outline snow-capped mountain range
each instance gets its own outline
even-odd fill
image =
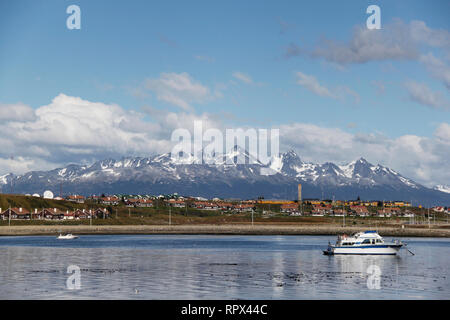
[[[450,185],[436,185],[434,188],[434,190],[437,190],[442,192],[449,193],[450,195]]]
[[[61,188],[63,194],[81,194],[85,195],[118,193],[125,194],[164,194],[176,192],[185,195],[200,196],[210,198],[214,197],[247,199],[262,196],[270,198],[297,199],[297,184],[301,183],[303,187],[303,198],[352,199],[360,198],[370,200],[398,200],[413,201],[413,204],[450,205],[450,188],[443,186],[433,189],[427,188],[391,169],[380,165],[374,165],[361,158],[344,165],[338,165],[331,163],[317,164],[303,161],[293,150],[272,158],[268,165],[263,164],[244,150],[236,147],[228,153],[215,155],[205,164],[191,154],[182,159],[172,158],[170,154],[163,154],[150,157],[127,157],[120,160],[109,159],[96,162],[90,166],[73,164],[49,171],[34,171],[21,175],[7,174],[0,177],[0,186],[3,192],[26,193],[42,193],[46,190],[51,190],[58,195]],[[268,171],[272,174],[260,174]]]

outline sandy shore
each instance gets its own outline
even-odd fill
[[[67,225],[43,226],[0,226],[0,236],[23,235],[55,235],[61,233],[88,234],[225,234],[234,235],[238,234],[257,235],[334,235],[342,233],[351,233],[364,230],[359,227],[347,227],[328,225],[280,225],[272,224],[244,225],[233,225],[230,224],[226,225],[129,225],[93,226],[71,226]],[[378,227],[378,232],[383,236],[435,237],[450,237],[450,229],[440,228],[434,226],[431,228],[421,228],[404,226],[403,230],[400,226],[398,227]]]

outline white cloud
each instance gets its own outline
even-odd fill
[[[286,48],[285,51],[284,56],[287,58],[298,56],[307,52],[294,43],[291,42]]]
[[[32,120],[36,117],[35,116],[34,110],[30,107],[26,105],[21,103],[16,103],[18,104],[0,104],[0,122],[4,121],[13,120]]]
[[[252,78],[248,75],[244,73],[240,72],[235,72],[231,75],[233,75],[233,77],[247,84],[252,84],[253,82]]]
[[[33,112],[35,118],[12,119],[2,123],[2,135],[0,139],[0,158],[4,159],[19,156],[25,159],[23,168],[32,166],[33,162],[26,161],[29,159],[40,159],[39,165],[44,161],[55,164],[71,162],[89,161],[109,156],[116,156],[128,154],[147,154],[161,150],[156,149],[157,144],[152,135],[157,129],[154,124],[142,121],[143,115],[133,111],[127,111],[117,105],[92,102],[75,97],[60,94],[48,105],[40,107]],[[3,170],[12,170],[16,168],[12,163],[3,161]]]
[[[313,76],[305,74],[301,72],[297,72],[296,74],[297,78],[297,83],[317,95],[322,96],[333,98],[337,98],[332,94],[329,89],[319,84],[318,80]]]
[[[52,100],[50,104],[35,109],[35,119],[10,120],[2,122],[2,134],[0,138],[0,174],[11,172],[20,174],[32,170],[47,170],[71,163],[90,163],[94,161],[111,157],[118,158],[125,156],[147,156],[157,153],[169,152],[174,144],[170,140],[173,129],[186,128],[192,133],[194,121],[202,119],[203,129],[216,128],[223,131],[234,126],[227,126],[219,115],[205,114],[198,115],[187,112],[168,112],[149,107],[142,108],[140,112],[126,110],[117,105],[100,103],[60,94]],[[304,160],[318,162],[348,162],[362,156],[374,163],[378,163],[391,167],[406,176],[426,185],[446,184],[450,179],[450,125],[442,122],[436,129],[432,137],[425,137],[410,135],[392,138],[379,134],[350,133],[338,128],[328,128],[306,123],[280,125],[280,145],[283,152],[287,149],[296,149]],[[145,121],[143,117],[148,117],[151,121]]]
[[[435,132],[435,137],[443,144],[449,145],[450,147],[450,125],[446,123],[443,123],[439,125]]]
[[[156,94],[157,99],[179,107],[185,110],[192,110],[191,103],[204,103],[216,97],[211,93],[209,88],[194,80],[189,74],[184,72],[185,73],[162,73],[158,79],[149,79],[145,81],[143,88],[144,90],[148,90]]]
[[[410,81],[404,84],[409,94],[409,98],[413,101],[422,105],[430,107],[434,109],[450,110],[450,102],[446,100],[441,92],[437,92],[430,89],[429,87],[422,83],[418,83],[413,81]]]
[[[20,157],[14,157],[4,158],[0,157],[0,176],[9,173],[23,173],[38,169],[40,170],[50,170],[55,168],[47,162],[40,159],[35,159],[28,157],[24,157],[18,156]],[[7,190],[2,190],[5,192]]]
[[[427,55],[423,55],[420,57],[420,61],[425,64],[425,65],[428,70],[434,77],[443,82],[446,87],[450,90],[450,67],[441,60],[435,57],[432,53],[428,53]]]
[[[360,133],[352,134],[337,128],[326,128],[311,124],[296,123],[280,126],[280,145],[285,150],[294,148],[304,161],[345,163],[356,159],[362,156],[370,162],[387,166],[399,172],[403,175],[427,186],[433,186],[440,183],[444,184],[450,181],[450,134],[450,125],[446,123],[439,124],[432,137],[424,137],[413,135],[405,135],[395,138],[390,138],[380,134],[366,134]]]
[[[30,108],[33,117],[21,117],[20,112],[13,117],[8,113],[8,119],[1,120],[2,133],[0,137],[0,174],[11,172],[18,174],[31,170],[46,170],[70,163],[90,163],[94,161],[111,157],[118,158],[125,156],[146,156],[170,151],[174,143],[170,141],[172,131],[178,128],[185,128],[193,133],[193,125],[195,120],[201,120],[205,130],[209,128],[223,128],[222,120],[217,116],[206,114],[197,115],[192,113],[182,112],[178,113],[174,112],[161,111],[150,107],[145,107],[139,112],[124,109],[116,104],[106,104],[99,102],[93,102],[76,97],[59,94],[48,105],[42,106],[34,110]],[[149,122],[143,119],[146,115],[150,118]]]
[[[433,47],[450,48],[450,32],[446,30],[440,29],[433,29],[428,27],[424,21],[413,20],[409,25],[410,33],[412,39],[418,43],[423,43]]]
[[[304,48],[300,48],[294,44],[290,44],[285,53],[287,57],[305,54],[315,58],[322,58],[332,63],[336,63],[341,65],[352,64],[360,64],[372,61],[397,60],[415,60],[419,58],[419,50],[421,46],[425,46],[447,50],[450,46],[450,33],[445,30],[439,30],[428,27],[425,22],[416,20],[412,21],[408,24],[396,18],[392,23],[384,25],[382,29],[378,30],[370,30],[363,26],[355,26],[351,38],[348,43],[340,42],[328,39],[323,40],[318,46],[311,50]]]
[[[196,60],[202,61],[206,62],[211,63],[215,62],[215,59],[209,56],[205,55],[196,55],[194,56]]]
[[[360,97],[358,93],[351,89],[345,86],[339,86],[333,89],[330,89],[319,83],[316,77],[300,72],[296,72],[297,83],[311,92],[317,95],[334,99],[343,100],[348,95],[353,97],[355,103],[359,103]]]
[[[328,61],[340,64],[363,63],[371,61],[394,60],[405,60],[416,59],[418,54],[415,43],[411,37],[410,28],[402,22],[398,21],[379,30],[371,30],[361,26],[355,26],[352,37],[349,43],[339,43],[332,40],[325,40],[311,52],[311,57],[322,58]]]

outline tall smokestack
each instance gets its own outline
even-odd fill
[[[301,202],[302,200],[302,185],[300,184],[298,184],[298,201]]]

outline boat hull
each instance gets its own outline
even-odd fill
[[[381,246],[363,246],[341,247],[333,247],[330,251],[335,255],[396,255],[400,249],[402,245],[383,245]]]
[[[62,240],[67,240],[76,239],[79,237],[77,236],[60,236],[56,238]]]

